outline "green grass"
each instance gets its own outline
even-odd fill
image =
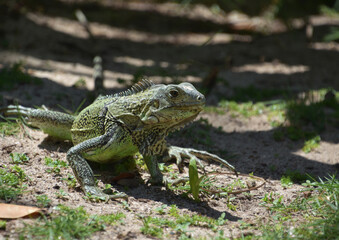
[[[71,108],[75,110],[71,110],[67,109],[59,104],[58,103],[58,107],[60,107],[65,113],[75,116],[77,116],[81,111],[85,102],[86,102],[86,98],[82,100],[79,105],[75,106],[74,106]],[[65,95],[63,96],[70,97],[66,95]]]
[[[273,135],[274,140],[278,141],[282,141],[287,138],[294,141],[304,140],[304,145],[302,149],[305,153],[309,153],[318,147],[321,141],[321,133],[325,130],[327,125],[339,127],[339,93],[331,89],[326,89],[312,90],[304,93],[297,97],[286,97],[291,95],[287,90],[271,90],[259,89],[252,87],[246,88],[238,88],[234,89],[234,95],[229,99],[220,100],[218,107],[205,106],[205,111],[209,113],[225,114],[227,112],[231,113],[231,116],[236,117],[241,116],[247,118],[262,115],[266,115],[270,123],[275,129]],[[278,97],[276,95],[285,97],[277,100],[266,100]]]
[[[261,115],[266,111],[265,104],[260,102],[258,103],[254,103],[251,101],[243,103],[239,103],[235,101],[230,101],[224,100],[219,103],[219,105],[220,107],[226,109],[224,110],[239,114],[247,118],[253,116]],[[233,116],[236,117],[236,115]]]
[[[81,78],[79,78],[73,85],[74,88],[83,89],[87,88],[86,87],[86,83],[85,79]]]
[[[67,200],[69,199],[69,196],[67,192],[66,192],[62,189],[59,190],[59,191],[55,193],[55,197],[58,199]]]
[[[339,181],[334,175],[323,180],[321,179],[317,181],[313,179],[312,181],[308,180],[303,185],[306,187],[304,191],[307,195],[302,193],[294,200],[290,203],[284,203],[281,196],[272,196],[269,202],[263,199],[267,208],[273,215],[269,225],[261,226],[262,234],[258,239],[338,239],[339,233]],[[292,217],[297,214],[299,218]]]
[[[339,180],[334,176],[329,177],[324,180],[320,179],[317,181],[306,175],[294,171],[288,171],[285,176],[281,179],[282,184],[286,184],[290,185],[294,182],[303,180],[305,189],[297,194],[299,195],[292,200],[284,199],[283,195],[274,192],[266,193],[262,200],[261,205],[267,208],[270,213],[270,217],[266,217],[266,223],[262,225],[262,221],[258,219],[257,223],[253,223],[249,224],[245,222],[239,221],[241,231],[246,231],[246,235],[235,239],[338,239],[339,233]],[[228,223],[222,214],[219,219],[215,219],[199,215],[180,214],[178,208],[174,205],[169,206],[163,205],[157,208],[152,211],[160,216],[140,216],[143,225],[140,231],[145,235],[163,239],[167,239],[169,233],[179,239],[185,239],[190,237],[191,227],[195,226],[203,228],[209,229],[218,234],[212,239],[228,239],[219,227]],[[252,230],[259,230],[259,235],[253,235]]]
[[[225,114],[225,112],[232,112],[235,116],[240,115],[246,117],[256,116],[264,113],[276,111],[277,106],[280,110],[282,104],[284,104],[284,101],[279,99],[284,99],[291,94],[288,90],[282,89],[262,89],[251,86],[240,88],[240,87],[233,88],[233,95],[230,97],[222,99],[219,103],[218,107],[210,107],[212,106],[205,107],[205,112],[214,112],[218,114]]]
[[[49,157],[44,157],[45,165],[49,167],[46,171],[50,173],[60,173],[61,169],[61,168],[65,168],[69,166],[68,165],[65,161],[57,159],[55,159],[55,160]]]
[[[237,210],[237,205],[233,203],[236,197],[230,195],[231,192],[240,190],[241,189],[248,189],[248,184],[247,180],[242,179],[238,178],[231,182],[226,184],[222,182],[218,181],[217,176],[207,176],[210,174],[199,173],[198,169],[195,164],[193,159],[191,159],[189,165],[189,180],[184,183],[178,184],[173,184],[168,186],[168,190],[169,189],[185,198],[193,199],[198,202],[202,199],[211,198],[226,198],[226,205],[230,210],[235,211]],[[178,172],[170,170],[169,172],[170,179],[179,179]],[[248,180],[253,180],[252,173],[249,175]],[[251,195],[245,192],[244,195]]]
[[[0,85],[0,89],[3,90],[11,90],[17,86],[19,84],[42,84],[42,83],[41,79],[34,77],[30,76],[29,74],[25,73],[22,62],[19,62],[15,63],[11,66],[0,69],[0,80],[1,78]]]
[[[123,223],[123,219],[127,216],[123,213],[119,212],[118,213],[102,215],[96,215],[96,220],[101,222],[102,223],[106,225],[115,225],[119,223]]]
[[[289,187],[293,185],[293,182],[290,176],[285,176],[283,175],[280,180],[282,186],[285,188]]]
[[[304,145],[302,149],[305,153],[308,153],[315,149],[319,146],[321,139],[319,135],[317,135],[305,141]]]
[[[300,173],[299,171],[295,170],[287,170],[284,174],[284,176],[286,176],[290,178],[293,183],[296,183],[301,184],[307,181],[307,180],[311,180],[313,178],[309,175],[304,173]]]
[[[290,95],[290,91],[283,89],[268,89],[258,88],[252,85],[251,85],[247,87],[236,87],[233,89],[234,93],[231,98],[235,101],[240,102],[246,102],[250,101],[257,102],[261,102],[270,100],[275,99],[279,97]]]
[[[212,106],[205,106],[203,111],[206,113],[215,113],[219,115],[223,115],[226,114],[226,110],[220,107]]]
[[[333,8],[335,7],[331,8],[325,5],[321,5],[319,10],[321,11],[319,12],[329,17],[337,18],[339,17],[339,13],[338,9]]]
[[[324,111],[326,106],[324,101],[307,103],[308,99],[304,99],[306,100],[300,102],[296,101],[290,101],[287,106],[286,118],[295,126],[301,126],[306,124],[310,124],[313,128],[319,131],[324,130],[326,121],[326,116]]]
[[[53,214],[48,218],[44,216],[36,221],[32,224],[26,224],[25,227],[20,230],[20,239],[85,239],[91,236],[95,232],[100,231],[104,229],[104,225],[100,221],[95,218],[95,216],[91,216],[81,207],[74,209],[69,208],[65,206],[59,205],[57,213]]]
[[[0,220],[0,230],[5,230],[6,228],[7,222],[3,220]]]
[[[14,136],[19,134],[21,130],[20,126],[18,122],[4,121],[6,122],[0,122],[0,135],[1,137],[6,136]],[[1,114],[0,117],[1,119]]]
[[[14,200],[18,198],[18,196],[22,195],[26,187],[25,183],[28,179],[27,175],[24,172],[20,167],[16,165],[9,167],[2,165],[0,165],[0,199],[4,200],[7,202]]]
[[[215,232],[219,231],[219,226],[225,225],[227,221],[224,213],[217,219],[212,218],[204,216],[197,214],[192,215],[184,214],[180,214],[178,209],[176,205],[171,205],[169,208],[165,205],[160,208],[160,211],[158,208],[154,210],[159,213],[162,217],[155,217],[149,216],[145,217],[141,216],[143,226],[140,231],[145,235],[151,236],[159,238],[167,238],[166,234],[164,233],[164,229],[167,229],[176,234],[179,239],[184,239],[189,238],[189,226],[195,226],[210,229]],[[169,216],[167,217],[163,215]]]
[[[173,186],[172,184],[169,188],[177,193],[181,193],[183,196],[191,198],[189,194],[191,193],[193,195],[193,199],[210,198],[213,194],[213,198],[226,198],[226,205],[230,210],[235,211],[237,210],[237,205],[233,203],[236,197],[228,195],[230,192],[239,190],[240,189],[245,189],[248,187],[245,180],[241,179],[236,179],[232,182],[228,184],[222,184],[218,183],[215,176],[208,176],[204,175],[199,177],[200,179],[198,187],[198,192],[199,196],[194,196],[192,192],[192,188],[191,183],[186,182],[186,184]],[[243,193],[244,195],[249,194],[247,193]]]
[[[24,153],[10,153],[10,157],[12,161],[13,164],[24,164],[28,162],[30,160],[28,156]]]
[[[41,208],[45,208],[50,206],[51,202],[51,201],[48,197],[47,195],[36,195],[37,206]]]
[[[68,174],[67,178],[62,178],[63,181],[66,181],[66,183],[69,189],[73,189],[75,188],[77,184],[77,180],[76,179],[72,174]]]
[[[35,221],[33,224],[26,224],[23,228],[19,230],[20,235],[20,239],[87,239],[95,232],[104,230],[107,226],[122,223],[124,217],[126,216],[122,213],[118,213],[102,215],[91,215],[86,212],[83,207],[74,208],[74,209],[61,205],[59,205],[56,212],[52,214],[48,217],[44,216]]]
[[[333,27],[330,29],[330,33],[329,33],[326,35],[325,36],[323,39],[325,42],[337,41],[338,43],[339,39],[339,28],[337,27]]]

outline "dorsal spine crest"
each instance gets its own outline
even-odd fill
[[[114,98],[115,97],[129,96],[146,90],[155,84],[151,81],[146,79],[143,79],[141,80],[135,84],[130,88],[122,92],[114,94]]]

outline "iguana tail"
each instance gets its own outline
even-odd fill
[[[68,114],[55,111],[51,111],[46,109],[38,109],[28,108],[18,105],[10,105],[5,108],[0,110],[0,111],[4,112],[4,116],[12,116],[10,115],[19,116],[23,116],[26,123],[34,127],[40,128],[42,130],[47,134],[53,137],[65,140],[71,140],[71,129],[73,122],[75,118],[74,116]]]

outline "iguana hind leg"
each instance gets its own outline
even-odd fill
[[[39,128],[49,135],[56,138],[67,140],[71,140],[71,128],[75,117],[69,114],[43,109],[37,109],[29,108],[18,105],[9,105],[9,106],[0,110],[0,111],[4,112],[4,116],[23,116],[26,122],[31,126]]]

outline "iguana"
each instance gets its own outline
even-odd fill
[[[167,160],[173,158],[177,159],[177,164],[180,165],[182,157],[195,158],[201,163],[199,159],[212,159],[221,163],[233,171],[236,171],[228,162],[210,153],[193,149],[171,146],[165,142],[165,138],[170,132],[179,129],[195,119],[202,109],[205,103],[205,98],[191,83],[171,84],[167,85],[161,84],[155,84],[147,80],[142,80],[126,91],[116,94],[98,97],[93,103],[84,109],[76,116],[54,111],[39,109],[35,109],[11,105],[6,108],[6,114],[20,114],[26,118],[28,124],[41,129],[50,136],[72,141],[74,145],[67,153],[67,159],[77,179],[85,193],[104,198],[116,198],[125,196],[124,194],[108,195],[102,192],[96,185],[92,170],[86,160],[101,163],[106,163],[119,161],[132,156],[139,152],[142,155],[151,176],[150,182],[157,184],[166,184],[171,182],[163,176],[158,166],[158,159]]]

